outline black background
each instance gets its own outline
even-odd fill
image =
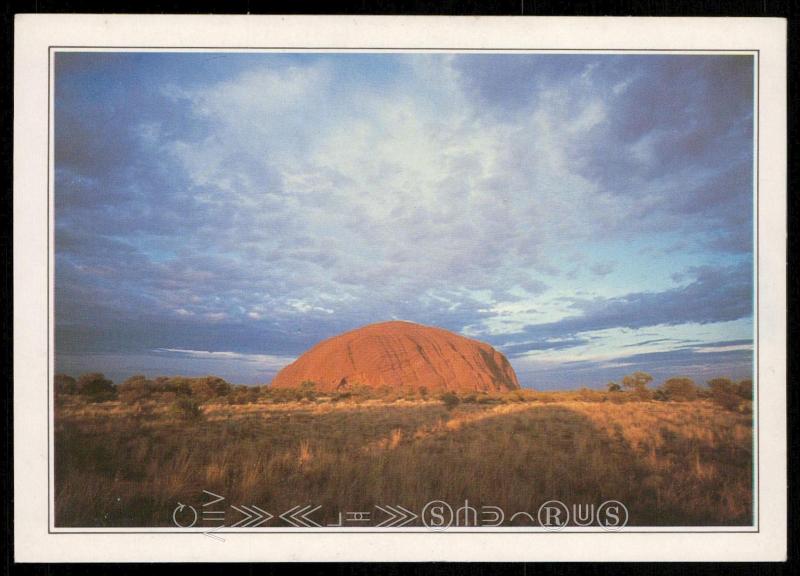
[[[511,573],[527,576],[543,572],[571,573],[577,570],[593,573],[634,574],[723,572],[760,575],[789,572],[799,550],[795,527],[798,501],[794,494],[794,473],[798,442],[792,424],[797,411],[798,392],[793,377],[798,371],[797,361],[792,353],[794,327],[798,322],[794,304],[800,284],[791,264],[799,246],[791,225],[797,210],[797,147],[793,141],[797,134],[797,86],[798,2],[761,0],[748,1],[630,0],[611,2],[584,0],[516,0],[481,2],[474,0],[446,0],[442,1],[400,0],[332,2],[229,0],[225,2],[191,1],[142,1],[126,0],[102,2],[41,0],[6,2],[2,14],[2,55],[0,75],[0,160],[3,166],[3,185],[0,189],[0,209],[4,222],[0,229],[0,300],[3,304],[3,313],[0,317],[0,366],[4,367],[0,395],[3,459],[0,463],[0,494],[2,498],[2,513],[0,574],[44,574],[63,573],[73,575],[118,572],[143,575],[158,572],[201,574],[228,574],[236,570],[255,575],[296,571],[315,574],[383,574],[388,575],[442,573],[452,575]],[[779,17],[788,19],[789,184],[788,191],[789,236],[787,240],[788,256],[788,378],[789,520],[789,562],[781,564],[608,564],[468,564],[446,563],[382,564],[275,564],[271,565],[225,564],[207,565],[89,564],[13,564],[13,320],[12,233],[13,19],[19,13],[296,14],[445,15],[564,16],[698,16]],[[680,561],[682,551],[675,549],[674,559]]]

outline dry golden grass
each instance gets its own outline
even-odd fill
[[[336,523],[339,512],[373,509],[375,505],[400,505],[418,512],[429,500],[438,499],[457,505],[500,506],[508,516],[520,510],[534,514],[542,502],[554,498],[569,504],[598,504],[611,498],[625,503],[630,513],[629,525],[750,525],[752,510],[752,423],[749,415],[724,410],[709,402],[583,402],[578,395],[552,395],[501,404],[461,404],[450,411],[438,401],[293,402],[203,406],[204,419],[193,424],[176,420],[165,405],[126,406],[114,401],[89,405],[74,400],[58,405],[55,430],[56,522],[57,526],[169,526],[176,502],[200,503],[203,489],[226,496],[229,503],[254,504],[276,515],[300,503],[323,506],[313,518],[320,523]]]

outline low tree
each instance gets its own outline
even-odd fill
[[[749,400],[753,400],[753,383],[751,379],[746,379],[739,382],[736,387],[736,392],[742,399]]]
[[[77,382],[77,389],[79,394],[91,402],[102,402],[112,400],[116,397],[116,389],[112,381],[105,378],[102,373],[88,373],[80,376]]]
[[[171,379],[170,382],[175,386],[182,386],[184,381],[191,389],[192,397],[199,402],[204,402],[223,398],[229,394],[232,388],[230,384],[221,378],[213,376],[206,376],[206,377],[182,379]]]
[[[653,377],[647,373],[642,371],[638,371],[626,376],[622,379],[622,386],[626,389],[632,391],[639,399],[650,399],[650,392],[646,386],[653,381]]]
[[[726,393],[735,394],[735,385],[730,379],[726,378],[714,378],[707,382],[708,386],[712,393]]]
[[[663,383],[662,388],[663,392],[667,399],[675,401],[689,401],[697,399],[697,389],[696,385],[692,379],[687,377],[675,377],[667,380]]]
[[[607,388],[608,392],[620,392],[622,387],[618,384],[614,382],[610,382],[607,384]]]
[[[156,383],[147,379],[144,375],[135,375],[125,380],[118,388],[118,395],[120,400],[126,404],[134,404],[148,400],[154,395],[158,388]]]
[[[227,400],[229,404],[245,404],[253,402],[258,398],[258,390],[252,391],[250,386],[242,385],[233,386],[231,393],[227,395]]]
[[[54,390],[56,395],[73,395],[78,392],[77,381],[72,377],[62,373],[59,373],[54,375]]]
[[[715,378],[707,382],[710,392],[712,401],[724,408],[730,410],[737,410],[741,399],[737,393],[737,387],[729,378]]]
[[[277,403],[285,403],[295,401],[299,399],[299,390],[292,388],[276,388],[270,387],[262,393],[262,398],[268,402]]]
[[[192,388],[189,379],[178,377],[174,378],[157,379],[156,384],[156,391],[160,393],[169,393],[175,396],[192,396]],[[162,380],[160,384],[159,384],[158,380]]]

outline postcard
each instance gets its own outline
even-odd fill
[[[786,116],[785,21],[774,19],[132,16],[22,15],[16,19],[14,203],[15,361],[15,536],[17,561],[558,560],[782,560],[786,553]]]

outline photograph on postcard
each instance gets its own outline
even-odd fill
[[[756,288],[756,186],[758,58],[756,52],[431,50],[193,50],[54,48],[50,52],[54,369],[51,375],[52,524],[58,529],[293,530],[609,531],[645,529],[756,529],[757,347],[754,300]]]

